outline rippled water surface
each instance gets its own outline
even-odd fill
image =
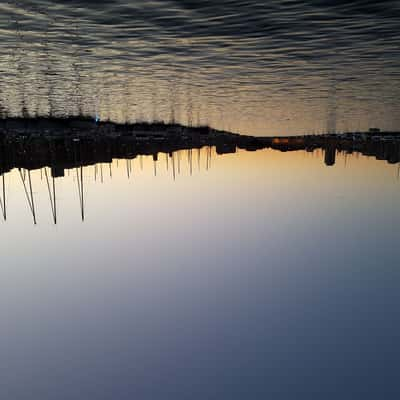
[[[285,134],[370,128],[400,129],[400,6],[398,1],[310,1],[305,3],[293,1],[123,1],[0,1],[0,111],[4,114],[39,114],[68,115],[82,113],[118,121],[149,120],[176,120],[186,124],[208,124],[233,131],[258,134]]]

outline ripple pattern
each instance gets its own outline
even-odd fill
[[[286,134],[365,129],[374,126],[389,130],[400,128],[400,3],[396,1],[307,1],[237,1],[145,0],[82,1],[80,0],[0,1],[0,115],[66,115],[87,114],[116,121],[173,120],[190,125],[209,124],[217,128],[252,134]]]

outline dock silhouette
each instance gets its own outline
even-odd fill
[[[125,163],[127,180],[135,177],[134,160],[138,161],[139,167],[137,171],[143,171],[143,158],[148,156],[152,160],[154,177],[163,169],[175,181],[184,168],[190,176],[202,169],[207,172],[212,166],[212,157],[235,153],[239,150],[252,151],[267,149],[285,152],[298,151],[321,152],[325,165],[331,167],[335,165],[337,152],[345,154],[345,164],[348,154],[361,154],[394,164],[399,164],[398,174],[400,175],[400,135],[395,132],[378,132],[317,135],[308,135],[289,137],[256,137],[215,130],[208,127],[186,127],[176,124],[148,123],[128,124],[98,123],[88,118],[70,118],[66,119],[48,118],[2,118],[0,122],[0,204],[3,221],[7,220],[8,200],[6,186],[6,174],[17,169],[20,183],[23,188],[27,206],[32,216],[33,224],[37,223],[35,192],[31,176],[32,171],[40,171],[41,179],[45,184],[50,206],[51,217],[54,224],[58,223],[57,192],[57,179],[73,174],[75,180],[81,221],[85,220],[85,170],[90,167],[93,172],[93,180],[103,183],[105,176],[103,165],[108,166],[108,176],[113,179],[112,162],[120,160]]]

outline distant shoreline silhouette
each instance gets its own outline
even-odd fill
[[[29,170],[42,168],[46,166],[52,168],[52,175],[56,177],[63,175],[65,169],[110,162],[113,158],[132,159],[141,155],[151,155],[156,160],[159,153],[171,154],[180,150],[199,149],[206,146],[216,147],[216,154],[234,153],[239,149],[251,151],[270,148],[281,151],[293,151],[300,150],[311,151],[322,149],[325,154],[325,164],[329,166],[334,165],[337,150],[351,153],[356,152],[392,163],[400,163],[400,132],[381,132],[374,128],[368,132],[316,135],[307,135],[286,137],[282,136],[262,137],[241,135],[214,129],[207,126],[191,127],[161,122],[147,123],[120,124],[107,121],[100,122],[88,117],[50,118],[43,117],[33,118],[0,118],[0,175],[14,168],[23,168]]]
[[[71,173],[75,176],[79,196],[80,218],[85,221],[85,182],[83,168],[94,165],[94,178],[103,182],[103,164],[108,164],[107,170],[112,178],[112,160],[125,160],[128,180],[133,173],[133,160],[138,158],[143,169],[143,156],[152,156],[154,175],[157,175],[160,165],[164,164],[174,180],[180,175],[183,164],[183,158],[187,158],[187,166],[190,176],[196,167],[200,170],[202,164],[208,171],[211,167],[212,154],[219,155],[234,153],[239,149],[253,151],[270,148],[281,152],[322,150],[325,164],[333,167],[338,151],[346,154],[359,153],[393,164],[398,163],[400,173],[400,134],[396,133],[380,132],[376,129],[363,133],[328,134],[324,135],[307,135],[291,137],[260,137],[240,135],[207,127],[187,127],[176,124],[153,123],[119,124],[108,122],[97,122],[87,118],[72,118],[64,119],[40,118],[30,119],[14,118],[0,120],[0,203],[3,219],[7,221],[7,208],[8,202],[5,175],[12,170],[17,169],[19,177],[34,224],[37,223],[34,190],[31,178],[31,171],[40,170],[41,180],[45,181],[49,197],[52,219],[56,225],[58,218],[56,179]],[[201,150],[205,151],[205,162],[201,163]]]

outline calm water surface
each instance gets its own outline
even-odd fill
[[[210,165],[203,149],[198,165],[197,152],[193,156],[192,175],[185,151],[180,153],[180,171],[174,180],[170,161],[160,154],[155,177],[152,157],[125,161],[82,168],[85,220],[81,221],[80,171],[71,170],[55,180],[58,224],[54,225],[45,171],[30,172],[37,222],[35,226],[21,177],[28,183],[28,172],[14,170],[6,175],[7,221],[0,224],[1,261],[0,278],[1,353],[0,397],[10,399],[158,399],[163,398],[223,399],[264,398],[283,399],[397,399],[400,393],[398,370],[400,325],[399,215],[400,187],[398,166],[362,156],[339,154],[333,167],[325,167],[322,153],[259,151],[217,156],[213,149]]]
[[[176,121],[186,124],[208,124],[214,127],[248,134],[289,134],[376,128],[400,130],[400,3],[396,1],[257,1],[225,0],[217,1],[134,0],[93,1],[1,0],[0,5],[0,113],[10,115],[69,115],[81,113],[117,121],[155,120]]]

